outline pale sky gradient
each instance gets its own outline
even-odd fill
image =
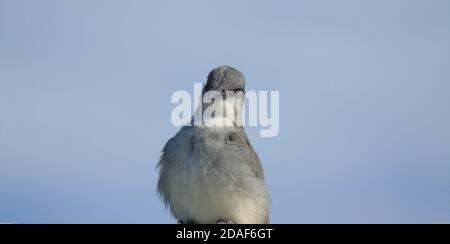
[[[176,223],[155,194],[157,175],[155,168],[162,146],[178,129],[170,124],[170,114],[175,105],[170,103],[171,94],[177,90],[193,91],[193,82],[204,82],[209,70],[225,63],[239,68],[246,76],[248,90],[280,90],[280,135],[275,138],[258,138],[259,128],[248,128],[249,136],[263,163],[272,196],[271,221],[275,223],[450,223],[450,0],[387,0],[231,1],[205,1],[84,0],[70,1],[48,0],[0,0],[0,222],[35,223]]]

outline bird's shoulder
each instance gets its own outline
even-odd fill
[[[188,156],[192,149],[192,145],[194,141],[195,137],[195,127],[191,126],[184,126],[170,139],[167,142],[164,146],[162,150],[161,155],[158,166],[165,164],[169,164],[173,162],[179,161]]]

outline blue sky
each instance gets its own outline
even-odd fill
[[[450,2],[445,0],[418,0],[269,1],[116,1],[96,0],[64,1],[0,0],[0,222],[37,223],[175,223],[154,192],[157,175],[155,168],[162,146],[178,130],[170,123],[170,114],[175,105],[170,103],[171,94],[177,90],[193,91],[193,82],[204,82],[208,71],[219,65],[228,64],[239,68],[246,76],[248,90],[280,90],[280,135],[274,138],[259,138],[259,128],[248,128],[248,134],[263,163],[272,197],[271,221],[277,223],[450,223]]]

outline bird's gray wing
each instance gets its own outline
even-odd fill
[[[247,136],[242,127],[237,127],[236,126],[237,130],[228,133],[225,139],[225,143],[229,145],[239,149],[240,155],[241,153],[242,162],[247,164],[252,170],[257,178],[264,180],[264,172],[259,158],[252,146]]]
[[[157,186],[157,192],[161,195],[163,199],[166,204],[168,203],[167,188],[169,182],[179,166],[181,164],[188,158],[192,151],[192,145],[194,138],[194,131],[192,127],[185,126],[172,138],[166,143],[162,151],[157,167],[159,170],[159,180]]]
[[[246,164],[249,168],[251,173],[257,179],[264,183],[264,172],[259,158],[252,146],[247,136],[242,127],[236,127],[237,129],[233,131],[228,133],[225,139],[225,143],[229,145],[226,146],[232,147],[234,152],[238,152],[239,158],[240,163]],[[264,214],[265,218],[264,224],[269,222],[268,202],[265,206]],[[267,202],[270,201],[268,193],[266,192]]]

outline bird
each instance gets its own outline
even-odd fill
[[[224,99],[212,99],[210,104],[202,102],[198,109],[203,112],[209,108],[234,108],[236,112],[232,114],[228,113],[222,114],[216,112],[213,118],[203,118],[202,123],[185,125],[163,147],[157,167],[159,171],[159,179],[157,185],[157,191],[165,205],[180,224],[269,224],[269,214],[270,196],[265,182],[263,168],[259,158],[251,144],[237,116],[231,115],[242,114],[245,98],[236,94],[245,94],[245,76],[237,69],[226,65],[215,68],[208,74],[206,83],[203,88],[202,93],[203,98],[209,93],[219,93]],[[231,123],[226,125],[217,123],[218,119],[224,119]],[[231,92],[231,98],[227,95]]]

